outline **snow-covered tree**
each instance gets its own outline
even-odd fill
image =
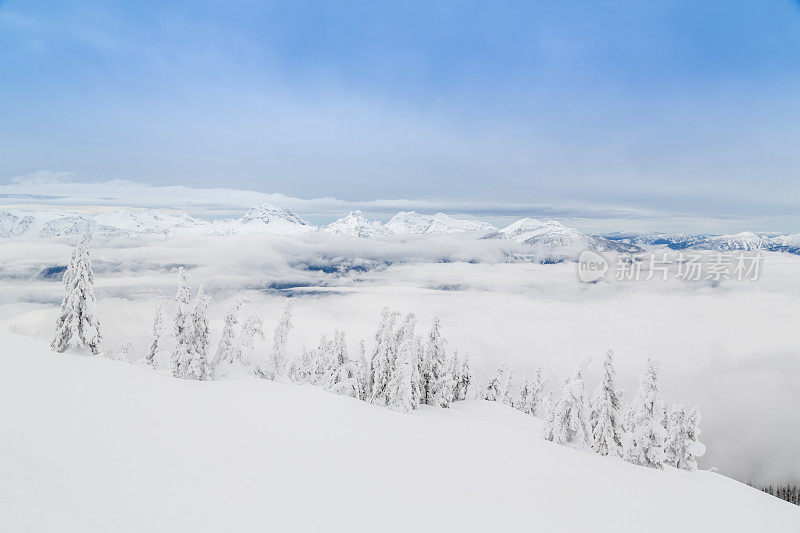
[[[497,370],[496,374],[490,377],[484,391],[484,399],[491,401],[495,401],[507,404],[511,404],[510,387],[513,372],[506,363],[501,363]]]
[[[101,339],[100,326],[96,299],[93,291],[94,279],[89,255],[88,236],[82,239],[73,249],[69,263],[63,277],[65,292],[51,347],[55,352],[64,352],[70,347],[83,348],[88,349],[92,355],[98,355],[102,352],[100,347]]]
[[[247,366],[256,371],[255,354],[255,340],[257,336],[264,341],[265,335],[262,318],[252,315],[245,318],[242,324],[240,335],[241,337],[241,360]]]
[[[145,359],[146,364],[155,368],[157,364],[156,362],[158,355],[163,348],[162,332],[163,328],[163,302],[156,306],[154,317],[152,340]]]
[[[625,433],[623,439],[623,457],[626,461],[636,464],[657,468],[661,468],[664,461],[664,444],[666,436],[666,430],[661,423],[661,402],[659,397],[657,376],[658,368],[654,361],[648,360],[637,395],[627,409]]]
[[[239,325],[239,315],[242,308],[250,302],[246,297],[237,297],[226,313],[224,325],[221,338],[218,345],[215,355],[211,363],[212,368],[215,368],[221,364],[232,364],[236,361],[240,360],[242,355],[242,345],[240,340]]]
[[[388,386],[394,372],[394,368],[397,355],[397,347],[395,343],[394,327],[397,319],[397,314],[387,307],[382,310],[381,317],[375,336],[375,348],[373,352],[370,365],[371,379],[370,403],[384,406],[388,405],[389,395]]]
[[[673,405],[669,412],[668,423],[668,434],[665,444],[665,463],[686,470],[693,471],[697,469],[697,458],[705,454],[705,447],[699,440],[700,429],[699,431],[700,414],[697,408],[686,411],[683,406]]]
[[[593,399],[590,419],[593,441],[593,449],[601,455],[621,456],[622,438],[623,434],[621,408],[621,400],[622,392],[615,386],[615,372],[613,366],[613,352],[608,350],[604,359],[602,380]]]
[[[397,355],[391,378],[387,386],[387,399],[386,406],[395,411],[406,412],[416,409],[422,399],[421,381],[418,372],[418,362],[421,350],[421,346],[414,334],[416,320],[413,314],[408,314],[396,334],[395,339],[397,346]]]
[[[291,375],[292,380],[298,383],[310,383],[313,375],[315,371],[314,367],[316,356],[315,352],[304,347],[303,346],[301,355],[293,360]]]
[[[281,318],[274,331],[273,342],[271,354],[271,367],[276,377],[285,376],[287,373],[287,366],[288,360],[286,352],[286,347],[289,333],[293,327],[292,318],[293,301],[290,297],[286,303]]]
[[[362,339],[359,343],[359,355],[357,360],[359,391],[359,399],[366,401],[368,400],[371,389],[371,379],[370,362],[367,356],[365,341]]]
[[[210,299],[204,292],[202,285],[198,291],[190,316],[192,326],[191,330],[192,334],[190,348],[187,353],[187,358],[182,367],[183,371],[181,377],[194,380],[211,380],[211,369],[209,363],[210,335],[207,316]]]
[[[588,359],[578,366],[572,377],[566,381],[562,388],[558,399],[552,408],[552,421],[549,421],[549,429],[545,433],[547,439],[557,443],[582,446],[590,446],[592,441],[589,420],[588,403],[583,374],[588,363]]]
[[[440,321],[438,317],[434,317],[433,322],[427,340],[424,359],[427,363],[427,373],[425,377],[425,391],[424,401],[429,405],[441,407],[448,407],[453,400],[453,393],[454,383],[452,367],[449,363],[446,353],[446,340],[441,336]]]
[[[555,417],[552,392],[548,392],[544,397],[541,404],[543,427],[543,436],[545,440],[551,441],[555,441]]]
[[[477,397],[477,389],[475,380],[473,376],[468,354],[462,359],[458,358],[458,353],[454,352],[453,361],[454,359],[454,368],[457,368],[457,372],[455,375],[456,382],[454,388],[454,400],[457,401],[471,400]]]
[[[519,397],[516,407],[526,414],[530,414],[534,416],[542,416],[542,411],[541,404],[543,399],[544,389],[548,380],[543,375],[541,367],[536,372],[533,378],[526,379],[523,384],[520,390]]]
[[[184,364],[189,358],[189,354],[192,349],[193,339],[193,335],[191,315],[191,295],[189,286],[188,277],[183,267],[179,267],[179,287],[176,296],[177,308],[174,316],[173,335],[174,339],[172,356],[171,357],[171,368],[172,372],[175,377],[182,377],[184,373]]]
[[[333,367],[329,382],[328,389],[337,394],[353,397],[355,398],[359,396],[359,386],[356,366],[350,360],[348,356],[344,332],[337,331],[334,337],[333,348],[334,354]]]

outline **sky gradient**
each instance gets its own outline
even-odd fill
[[[501,204],[563,206],[563,218],[581,219],[603,210],[628,210],[642,214],[634,223],[641,229],[734,232],[746,229],[800,232],[800,2],[790,1],[506,2],[190,2],[72,2],[0,1],[0,183],[41,170],[70,172],[86,183],[120,179],[153,184],[244,189],[308,199],[333,196],[346,202],[404,199],[476,206]],[[522,208],[518,216],[543,216],[535,207]]]

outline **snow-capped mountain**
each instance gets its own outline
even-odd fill
[[[21,237],[28,233],[35,220],[33,216],[29,214],[19,213],[8,211],[0,211],[0,238],[14,238]]]
[[[488,232],[497,230],[494,226],[485,222],[475,220],[457,219],[443,213],[432,215],[419,214],[414,211],[401,211],[394,216],[386,223],[386,227],[394,233],[401,234],[444,234],[474,232]]]
[[[121,209],[92,215],[44,211],[0,211],[0,238],[31,238],[54,239],[72,238],[90,233],[94,236],[106,238],[135,238],[146,235],[172,235],[192,230],[201,230],[208,227],[210,223],[181,214],[175,214],[154,210]]]
[[[324,230],[329,233],[363,238],[372,238],[386,236],[392,233],[381,222],[368,220],[361,211],[356,210],[350,213],[325,227]]]
[[[194,218],[183,213],[176,213],[166,212],[150,209],[140,210],[127,209],[105,212],[94,216],[94,221],[103,226],[112,227],[128,231],[134,234],[170,234],[177,233],[183,230],[191,230],[209,226],[209,222]]]
[[[776,251],[796,254],[800,253],[800,234],[789,235],[776,233],[763,233],[745,232],[727,235],[694,235],[683,233],[614,233],[601,235],[605,239],[617,242],[623,242],[640,245],[650,245],[665,246],[677,250],[689,249],[731,251]]]
[[[573,228],[568,227],[556,221],[542,221],[530,218],[523,218],[506,227],[484,237],[488,239],[505,239],[531,246],[538,249],[548,249],[566,256],[573,256],[587,249],[602,251],[618,251],[625,252],[639,250],[637,246],[626,243],[620,243],[584,234]]]
[[[304,220],[292,211],[266,203],[248,210],[243,217],[235,221],[219,232],[221,234],[238,234],[255,235],[259,234],[276,235],[286,235],[316,231],[317,227]]]

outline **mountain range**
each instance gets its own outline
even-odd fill
[[[426,236],[460,234],[479,240],[503,240],[528,246],[535,251],[557,251],[560,255],[571,257],[585,249],[619,252],[635,252],[649,246],[665,246],[671,249],[774,251],[800,254],[800,234],[762,233],[747,232],[731,235],[714,235],[679,233],[622,232],[601,234],[586,234],[557,222],[523,218],[501,229],[479,220],[452,217],[444,213],[422,214],[412,211],[401,211],[385,223],[368,219],[361,211],[354,211],[330,224],[323,226],[314,225],[289,210],[269,204],[263,204],[249,209],[241,218],[230,220],[206,220],[175,212],[149,209],[122,209],[91,214],[45,211],[0,210],[0,239],[56,239],[73,238],[88,233],[107,239],[133,239],[149,236],[212,235],[291,235],[303,233],[320,232],[346,237],[368,239],[390,239],[397,235],[406,238],[421,238]]]

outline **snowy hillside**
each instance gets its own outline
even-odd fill
[[[179,380],[141,365],[48,351],[47,344],[0,332],[0,420],[0,530],[49,532],[238,531],[572,531],[656,532],[695,531],[754,532],[797,531],[800,525],[798,508],[718,474],[644,468],[543,441],[539,421],[506,406],[483,401],[461,402],[448,409],[427,408],[410,414],[400,414],[313,388],[246,378],[209,382]]]

